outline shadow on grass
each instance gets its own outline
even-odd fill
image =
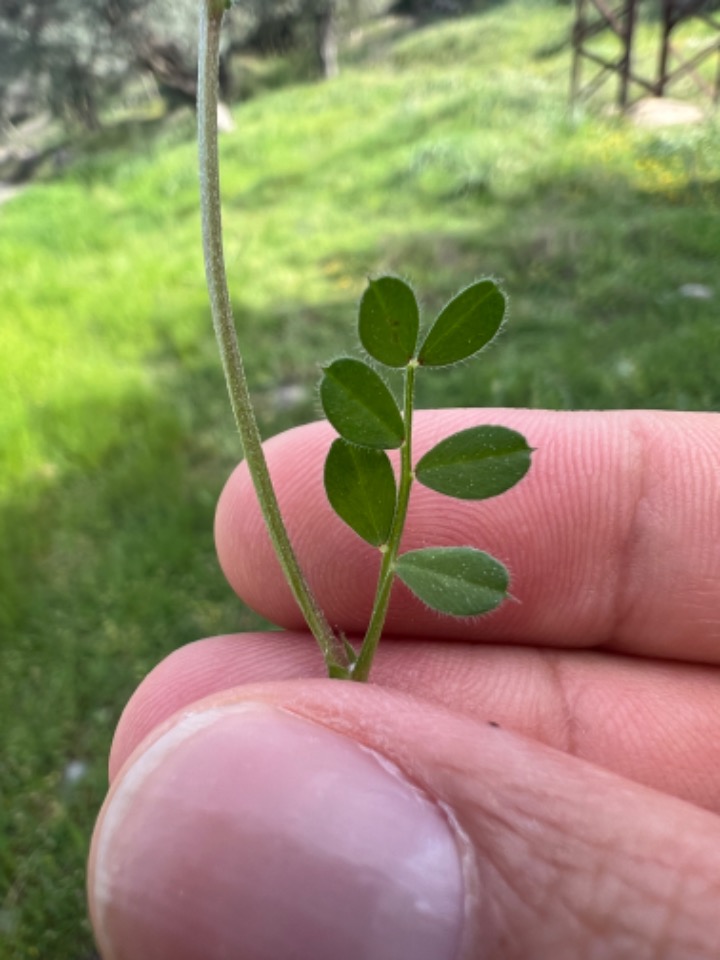
[[[0,728],[3,732],[0,829],[3,840],[0,881],[3,892],[0,952],[3,956],[51,956],[56,960],[76,960],[90,949],[91,938],[85,915],[84,876],[88,839],[106,788],[106,759],[114,726],[125,701],[142,677],[174,648],[204,636],[261,626],[260,619],[243,608],[225,583],[215,558],[212,533],[215,502],[239,450],[228,415],[216,416],[227,405],[221,375],[202,367],[168,373],[168,363],[157,358],[162,389],[129,396],[103,410],[103,397],[89,397],[81,409],[45,412],[47,429],[55,417],[116,419],[118,441],[110,444],[92,463],[74,464],[27,485],[0,508],[0,636]],[[9,942],[14,952],[3,952]]]
[[[0,507],[0,724],[4,742],[0,792],[10,803],[0,811],[0,830],[4,839],[0,881],[9,894],[3,902],[3,923],[20,957],[35,951],[54,960],[76,960],[90,940],[84,905],[84,868],[89,836],[106,789],[106,756],[122,706],[142,678],[173,649],[207,635],[262,628],[264,622],[240,603],[225,582],[214,555],[213,522],[216,500],[241,451],[232,419],[207,315],[197,316],[195,344],[184,340],[181,349],[168,340],[146,362],[150,387],[132,390],[115,400],[90,395],[77,406],[40,410],[29,428],[45,437],[45,448],[56,451],[39,475]],[[324,330],[336,330],[335,347],[339,346],[338,317],[353,315],[350,303],[337,302],[294,308],[295,340],[310,340],[301,351],[288,336],[289,309],[255,315],[241,306],[250,343],[265,336],[270,345],[255,349],[252,370],[261,430],[266,437],[316,417],[314,347],[329,347]],[[62,450],[62,420],[92,422],[100,435],[84,457]],[[84,772],[77,783],[68,778],[74,763]]]

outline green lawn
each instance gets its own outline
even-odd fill
[[[235,108],[238,131],[223,140],[227,243],[231,284],[265,435],[315,416],[318,363],[351,346],[353,313],[367,273],[392,270],[414,282],[430,312],[462,284],[488,273],[502,279],[511,296],[511,324],[481,368],[460,368],[421,389],[423,404],[543,405],[557,408],[642,407],[720,410],[720,126],[641,131],[603,114],[601,97],[573,122],[567,113],[569,10],[546,0],[515,0],[479,16],[419,30],[380,29],[348,54],[349,65],[339,81],[275,91]],[[40,184],[0,209],[0,726],[0,959],[85,960],[92,946],[84,911],[84,862],[92,822],[103,796],[108,743],[124,701],[153,663],[184,642],[258,622],[228,591],[216,566],[211,535],[214,502],[238,452],[209,323],[200,258],[194,147],[189,119],[158,135],[136,124],[130,146],[95,151],[62,178]],[[306,399],[285,410],[273,389],[278,382],[306,389]],[[689,298],[680,289],[688,283],[713,288],[714,299]],[[86,764],[85,776],[73,783],[68,764]]]

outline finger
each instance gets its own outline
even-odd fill
[[[499,497],[479,503],[452,500],[415,484],[404,547],[467,544],[489,550],[512,570],[512,594],[520,599],[481,619],[457,620],[431,613],[401,584],[395,585],[387,633],[544,645],[601,647],[635,654],[720,663],[720,415],[646,412],[569,413],[517,410],[463,410],[420,413],[416,430],[418,454],[452,431],[488,421],[521,430],[536,451],[531,472],[518,486]],[[322,463],[333,432],[327,424],[314,424],[277,437],[267,445],[270,466],[299,558],[331,622],[349,633],[360,633],[368,621],[378,564],[377,551],[362,542],[332,513],[322,490]],[[228,580],[240,596],[269,619],[291,629],[302,628],[301,619],[270,549],[245,468],[241,466],[231,477],[219,502],[216,524],[218,554]]]
[[[492,721],[572,755],[593,762],[633,780],[720,813],[720,672],[714,668],[644,661],[615,655],[406,640],[380,644],[373,677],[380,684],[483,722]],[[173,653],[148,676],[131,699],[121,719],[113,745],[110,767],[112,778],[141,741],[176,712],[191,708],[196,701],[246,684],[323,676],[322,660],[313,641],[305,635],[251,634],[213,638],[189,645]]]
[[[216,960],[229,956],[241,960],[401,960],[569,960],[585,956],[611,960],[714,960],[718,950],[717,903],[720,896],[720,820],[715,816],[523,738],[378,687],[315,681],[257,686],[206,701],[179,716],[142,747],[117,779],[98,822],[91,855],[89,878],[91,913],[102,955],[112,960]]]

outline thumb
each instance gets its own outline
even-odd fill
[[[709,960],[718,956],[717,902],[720,895],[720,821],[709,813],[512,734],[386,690],[332,681],[309,681],[241,688],[201,702],[167,723],[137,750],[116,780],[99,819],[91,853],[89,885],[92,916],[103,960],[462,960],[561,960],[586,956],[616,960]]]

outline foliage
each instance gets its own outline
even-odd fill
[[[395,0],[392,7],[392,12],[397,14],[408,15],[423,19],[437,19],[465,14],[477,9],[482,5],[477,0]]]
[[[117,5],[98,0],[80,3],[75,0],[42,0],[38,2],[5,4],[0,15],[0,79],[6,105],[13,88],[17,91],[22,88],[30,102],[45,103],[57,112],[69,111],[87,126],[93,127],[97,122],[97,86],[113,86],[125,75],[126,63],[118,37],[119,29],[139,6],[138,0],[118,0]]]
[[[357,23],[385,12],[391,0],[279,0],[271,4],[261,0],[233,0],[233,15],[230,19],[230,33],[234,49],[251,49],[270,53],[287,52],[292,49],[307,49],[311,51],[317,69],[322,76],[331,77],[338,74],[338,43],[341,35]]]
[[[347,357],[335,361],[324,370],[320,393],[324,413],[340,435],[328,452],[324,476],[327,497],[341,519],[380,553],[378,584],[374,607],[359,651],[350,650],[350,677],[366,681],[379,642],[395,575],[425,604],[438,612],[459,617],[477,616],[492,611],[508,597],[509,573],[498,560],[474,548],[428,548],[407,552],[399,552],[412,486],[415,481],[449,497],[478,501],[502,494],[522,479],[529,468],[531,451],[521,434],[499,426],[476,427],[450,436],[432,448],[413,465],[412,438],[416,375],[421,369],[451,366],[476,355],[496,337],[505,315],[505,297],[493,280],[479,280],[452,298],[419,341],[419,308],[411,287],[398,277],[386,276],[371,280],[360,302],[359,337],[370,358],[402,378],[401,406],[369,362]],[[386,449],[401,451],[397,485]]]
[[[483,267],[512,291],[509,335],[488,349],[482,378],[471,362],[419,380],[419,406],[542,406],[561,409],[638,408],[720,410],[718,299],[720,132],[716,124],[647,132],[589,112],[572,124],[567,115],[569,17],[553,1],[515,0],[480,15],[412,32],[393,22],[379,24],[343,57],[348,67],[334,84],[290,87],[236,108],[237,130],[221,140],[231,290],[249,342],[247,361],[264,436],[316,417],[316,357],[338,356],[346,349],[349,320],[363,293],[365,277],[400,271],[422,289],[424,316],[435,316],[463,278]],[[106,787],[106,756],[124,702],[145,673],[179,645],[207,636],[260,627],[260,618],[241,605],[218,572],[212,539],[214,503],[238,456],[208,320],[198,249],[196,162],[190,123],[138,126],[133,140],[91,155],[54,181],[35,186],[0,209],[0,728],[3,738],[0,768],[0,957],[4,960],[78,960],[92,955],[84,904],[84,863],[92,823]],[[700,284],[715,298],[687,297],[681,287]],[[68,776],[72,760],[87,764],[83,780]]]
[[[163,86],[162,66],[158,78],[157,61],[161,59],[176,74],[191,78],[196,70],[198,0],[6,0],[0,7],[0,123],[14,122],[46,110],[63,119],[94,130],[99,125],[102,108],[110,95],[121,93],[132,79],[150,68]],[[245,49],[280,52],[303,45],[313,50],[316,67],[324,76],[337,73],[337,43],[340,35],[353,24],[383,11],[387,5],[383,0],[279,0],[270,4],[259,0],[238,0],[229,21],[227,51]],[[187,100],[194,98],[194,90],[185,90]]]
[[[81,124],[90,130],[98,128],[102,109],[110,96],[124,91],[132,80],[148,70],[155,76],[162,90],[164,80],[184,80],[186,99],[193,101],[197,65],[198,9],[197,0],[30,0],[22,3],[11,0],[0,9],[0,121],[15,122],[44,110],[67,121]]]

